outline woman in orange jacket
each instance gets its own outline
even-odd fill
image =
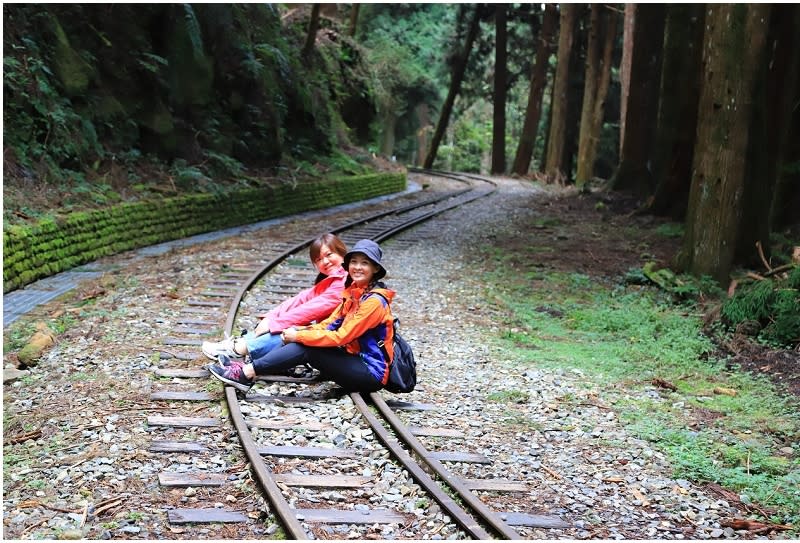
[[[381,263],[382,251],[378,244],[370,240],[361,240],[345,255],[343,265],[348,273],[341,303],[328,318],[316,324],[299,328],[286,328],[282,334],[283,346],[256,360],[245,359],[244,363],[230,359],[223,354],[218,357],[219,364],[209,365],[212,376],[246,393],[252,386],[256,375],[275,374],[301,364],[307,364],[319,370],[323,377],[333,381],[348,391],[372,392],[380,389],[387,383],[393,355],[393,317],[390,304],[395,294],[380,281],[387,273]]]

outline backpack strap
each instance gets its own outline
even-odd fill
[[[377,342],[383,353],[385,360],[391,360],[386,349],[384,339]],[[389,301],[383,294],[376,292],[370,292],[365,296],[368,297],[374,295],[380,296],[386,303],[387,307],[391,308],[391,305]],[[393,334],[396,334],[396,330],[399,324],[399,319],[393,316]]]

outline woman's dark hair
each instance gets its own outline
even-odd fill
[[[309,247],[309,255],[312,262],[313,263],[319,258],[322,246],[326,245],[329,249],[343,257],[347,252],[347,248],[343,241],[337,236],[331,233],[325,233],[314,240]]]
[[[332,251],[343,257],[347,252],[347,248],[344,242],[339,237],[332,233],[325,233],[316,238],[309,247],[309,256],[312,263],[315,263],[320,256],[321,250],[323,246],[327,246]],[[314,283],[317,283],[327,276],[319,272]]]

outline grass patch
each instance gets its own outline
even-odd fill
[[[23,319],[12,323],[4,333],[3,349],[4,353],[18,351],[24,347],[36,331],[36,323],[31,320]]]
[[[656,233],[661,236],[668,238],[680,238],[684,235],[685,231],[685,225],[682,223],[666,223],[661,225],[656,229]]]
[[[713,359],[713,342],[702,334],[702,321],[685,305],[675,306],[668,296],[642,286],[605,283],[581,274],[533,272],[501,264],[488,274],[486,284],[503,285],[502,290],[492,290],[494,304],[506,318],[508,331],[498,340],[499,346],[514,363],[552,369],[577,369],[587,377],[587,384],[604,389],[604,394],[614,397],[613,406],[631,434],[646,440],[666,454],[674,468],[673,476],[701,484],[713,481],[739,493],[742,498],[774,511],[773,522],[800,524],[800,472],[800,419],[796,402],[780,395],[768,380],[727,369],[724,360]],[[490,258],[496,262],[521,262],[519,253],[507,258],[494,247]],[[780,450],[790,444],[796,449],[789,457]],[[515,401],[498,392],[495,401]]]
[[[526,392],[515,390],[508,391],[499,391],[491,393],[486,397],[490,401],[501,403],[526,403],[529,398],[529,394]]]

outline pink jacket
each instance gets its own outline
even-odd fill
[[[326,277],[312,287],[304,290],[293,297],[286,300],[268,312],[265,316],[268,320],[271,333],[280,333],[286,328],[294,326],[304,326],[326,319],[336,308],[341,302],[347,272],[341,267],[339,272]]]

